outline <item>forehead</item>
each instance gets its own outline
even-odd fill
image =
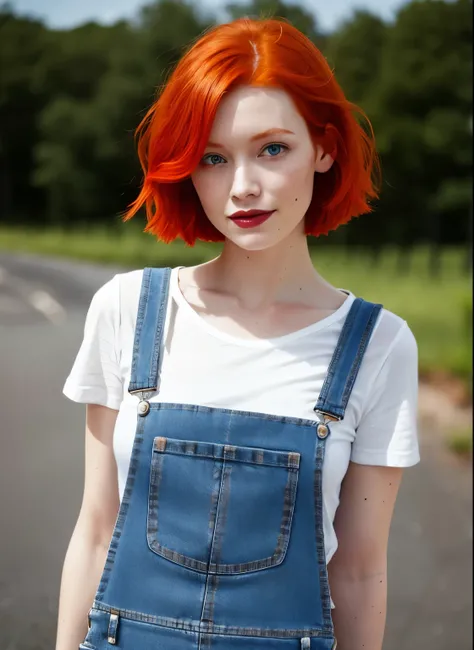
[[[235,138],[242,139],[249,139],[253,135],[264,131],[270,128],[284,128],[303,135],[307,132],[304,120],[297,110],[289,94],[282,89],[242,86],[228,93],[221,101],[211,130],[210,139],[214,141],[229,141]]]

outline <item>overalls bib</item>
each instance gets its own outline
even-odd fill
[[[93,650],[239,650],[328,650],[335,647],[323,530],[322,473],[326,440],[330,433],[330,420],[341,420],[381,306],[356,298],[347,316],[315,408],[315,420],[188,404],[148,402],[159,390],[160,362],[171,268],[144,269],[136,326],[129,392],[139,397],[136,431],[126,485],[97,593],[89,614],[89,632],[79,648]]]

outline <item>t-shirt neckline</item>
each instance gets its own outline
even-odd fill
[[[290,343],[302,337],[309,335],[326,328],[346,315],[355,298],[354,294],[348,290],[340,288],[338,290],[348,295],[346,299],[338,309],[328,316],[318,321],[298,330],[277,337],[262,339],[257,338],[249,339],[234,336],[220,330],[203,319],[186,300],[179,286],[178,277],[179,270],[185,266],[172,267],[170,279],[170,297],[175,300],[179,308],[183,309],[187,316],[193,320],[197,326],[211,335],[228,343],[239,346],[250,347],[275,347],[280,346],[285,343]]]

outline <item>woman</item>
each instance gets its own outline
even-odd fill
[[[399,316],[329,284],[312,266],[306,235],[322,235],[370,209],[376,160],[373,138],[359,125],[323,56],[306,37],[285,21],[241,19],[209,30],[185,54],[139,128],[139,154],[144,172],[143,188],[125,218],[146,206],[149,230],[166,243],[180,237],[192,246],[196,240],[224,241],[223,252],[210,262],[193,267],[144,269],[116,275],[94,295],[87,317],[84,340],[63,391],[70,399],[87,404],[85,488],[82,507],[66,558],[62,580],[57,650],[80,648],[167,649],[332,649],[351,650],[381,650],[386,616],[388,533],[403,468],[419,462],[416,426],[417,394],[417,346],[409,327]]]

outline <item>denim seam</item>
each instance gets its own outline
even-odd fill
[[[156,382],[157,389],[160,382],[160,361],[163,338],[165,320],[166,316],[167,305],[169,289],[169,269],[164,269],[160,276],[159,294],[160,300],[158,308],[158,314],[155,332],[152,360],[150,368],[150,373],[148,378],[148,382],[150,386]]]
[[[316,447],[316,459],[314,473],[314,497],[315,519],[315,532],[319,570],[319,581],[321,593],[321,601],[324,625],[333,633],[333,627],[331,611],[331,602],[328,578],[323,522],[322,472],[325,454],[325,439],[318,439]]]
[[[236,416],[245,416],[250,419],[274,421],[284,424],[293,424],[311,427],[315,427],[319,424],[319,420],[315,419],[313,420],[290,416],[281,416],[279,415],[234,409],[182,403],[168,402],[150,402],[150,411],[169,410],[179,410],[200,413],[219,413],[225,415]]]
[[[332,358],[330,364],[324,385],[315,408],[316,411],[327,411],[332,415],[343,418],[345,413],[350,396],[361,365],[366,348],[376,323],[377,317],[383,306],[378,304],[369,303],[360,299],[356,299],[361,302],[354,303],[353,308],[347,318],[342,330],[341,335]],[[336,364],[339,363],[340,359],[353,325],[359,317],[361,309],[370,309],[370,313],[361,336],[355,356],[346,378],[340,402],[336,403],[330,400],[330,395],[333,384],[337,376],[337,371]]]
[[[146,305],[148,304],[151,279],[151,268],[145,268],[143,272],[142,286],[140,296],[136,322],[133,348],[133,352],[131,372],[131,377],[128,391],[137,389],[139,384],[137,374],[139,370],[139,357],[141,336],[144,323],[144,318],[146,311]]]
[[[154,451],[152,457],[148,499],[147,532],[147,542],[151,551],[172,562],[198,572],[222,575],[229,575],[242,574],[262,570],[281,564],[286,556],[291,532],[291,525],[295,506],[299,469],[294,467],[286,467],[287,475],[287,481],[284,493],[283,509],[276,549],[271,556],[247,562],[237,563],[229,563],[207,562],[193,558],[173,550],[159,543],[158,538],[158,526],[159,492],[163,468],[164,454]],[[217,504],[216,525],[219,526],[219,504]],[[225,460],[221,476],[225,475]],[[213,555],[211,546],[210,558],[212,561]],[[219,491],[219,496],[222,492],[222,482]]]
[[[138,468],[138,459],[143,441],[144,421],[139,417],[130,461],[129,470],[123,496],[114,528],[109,547],[105,564],[96,595],[96,600],[101,601],[107,587],[115,560],[120,538],[122,534],[126,521],[130,503],[131,496]]]
[[[341,400],[344,411],[345,410],[353,388],[356,379],[361,366],[362,361],[369,341],[376,323],[376,322],[380,309],[376,304],[372,311],[363,334],[361,338],[357,353],[348,375]]]
[[[179,456],[195,456],[203,458],[222,460],[226,459],[245,464],[274,467],[289,468],[299,468],[301,454],[297,452],[231,445],[231,446],[218,443],[184,440],[160,436],[154,439],[154,446],[153,453],[158,453],[162,455],[169,454]],[[166,446],[162,449],[156,447],[156,441],[161,439],[166,440]]]
[[[114,608],[105,604],[94,601],[93,609],[108,614],[113,610],[122,618],[173,629],[199,633],[203,632],[207,634],[222,635],[247,636],[255,636],[265,638],[299,638],[304,635],[320,638],[333,638],[333,632],[332,627],[327,627],[323,626],[318,628],[313,627],[288,629],[288,628],[259,628],[219,625],[215,624],[207,624],[203,621],[192,622],[168,617],[162,617],[143,613],[132,610]]]
[[[339,360],[353,324],[360,310],[362,302],[360,298],[357,298],[354,302],[345,321],[338,341],[329,365],[324,383],[316,406],[316,410],[323,409],[333,381],[335,373],[335,368]]]
[[[144,268],[143,277],[135,330],[132,364],[131,379],[128,390],[133,391],[150,389],[154,390],[158,388],[159,382],[161,351],[169,291],[169,284],[171,269],[167,268]],[[150,364],[146,372],[147,378],[145,380],[145,369],[140,366],[140,355],[142,334],[144,326],[153,324],[155,332],[153,342]],[[155,289],[156,284],[156,293],[159,301],[156,314],[150,312],[152,302],[149,297]]]
[[[222,496],[224,492],[223,487],[226,481],[225,476],[226,465],[225,459],[220,468],[220,478],[217,492],[217,496],[215,512],[215,516],[213,522],[213,527],[209,550],[209,558],[212,559],[214,551],[214,546],[217,542],[217,559],[219,556],[219,547],[220,543],[218,530],[219,524]],[[212,624],[212,616],[215,593],[217,586],[213,580],[212,573],[208,572],[206,576],[203,600],[201,612],[201,623],[206,624]],[[199,648],[210,645],[210,639],[204,640],[204,638],[200,633],[198,645]]]

